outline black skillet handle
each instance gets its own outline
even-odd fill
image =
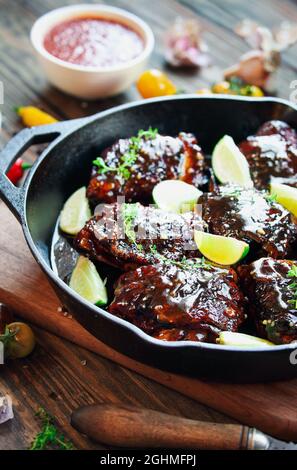
[[[7,178],[6,173],[14,162],[32,145],[42,143],[49,143],[65,135],[70,131],[78,127],[85,118],[78,119],[55,123],[54,124],[38,126],[31,128],[27,128],[21,131],[11,139],[0,153],[0,197],[7,205],[19,221],[22,221],[24,210],[24,202],[26,187],[26,183],[21,187],[17,187]]]

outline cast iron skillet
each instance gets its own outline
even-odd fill
[[[120,106],[86,118],[23,130],[10,141],[0,155],[0,194],[22,225],[26,240],[33,255],[47,276],[62,303],[71,311],[79,322],[96,337],[115,349],[135,359],[164,369],[196,376],[238,382],[249,382],[273,380],[297,376],[297,366],[292,359],[296,345],[284,345],[263,349],[246,349],[191,342],[165,342],[152,338],[133,325],[112,315],[82,299],[54,274],[50,264],[50,253],[53,230],[63,203],[74,190],[88,182],[92,160],[104,148],[120,137],[126,137],[136,134],[139,128],[157,127],[162,134],[176,135],[181,130],[195,133],[204,151],[210,153],[214,145],[223,134],[230,134],[237,142],[252,133],[265,121],[271,119],[282,119],[297,128],[297,107],[283,100],[269,98],[255,99],[234,97],[185,95],[174,97],[148,100]],[[22,188],[15,188],[4,175],[11,165],[30,145],[42,142],[52,142],[35,163]]]

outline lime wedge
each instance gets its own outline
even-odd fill
[[[71,288],[85,299],[94,304],[99,305],[104,305],[108,303],[107,291],[105,285],[99,275],[96,269],[94,264],[88,259],[82,256],[80,256],[72,273],[69,285]]]
[[[297,217],[297,188],[292,187],[284,184],[276,183],[271,183],[270,187],[270,191],[271,195],[275,196],[275,200],[284,207],[295,216]]]
[[[159,208],[168,212],[181,213],[192,211],[199,198],[203,193],[194,186],[179,180],[164,180],[156,185],[153,190],[152,194],[154,201]]]
[[[212,157],[212,167],[216,177],[222,184],[236,184],[243,187],[252,187],[253,183],[250,174],[248,162],[235,143],[232,137],[225,135],[215,146]]]
[[[217,339],[217,343],[223,345],[242,347],[270,347],[275,345],[269,341],[261,338],[249,335],[235,332],[224,331],[219,334],[219,338]]]
[[[246,256],[249,250],[249,245],[244,242],[231,237],[225,237],[217,235],[213,235],[202,231],[195,230],[194,237],[197,247],[204,257],[218,264],[223,265],[229,265],[233,264],[237,262]]]
[[[86,195],[86,188],[82,187],[73,193],[67,200],[61,212],[60,219],[60,229],[64,232],[71,235],[75,235],[82,229],[88,219],[89,220],[91,217],[91,213]]]

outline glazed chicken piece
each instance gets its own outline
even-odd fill
[[[139,202],[146,203],[150,202],[153,187],[159,182],[166,179],[178,179],[194,185],[200,187],[206,184],[208,180],[205,168],[204,157],[195,137],[191,134],[181,133],[176,137],[164,136],[153,132],[151,137],[144,136],[135,140],[135,138],[121,139],[102,152],[102,159],[107,168],[93,167],[91,178],[87,191],[87,196],[92,203],[105,202],[109,203],[117,202],[117,196],[125,196],[125,202]],[[108,168],[118,168],[132,156],[132,164],[122,167],[122,171],[108,171]],[[134,152],[135,146],[138,151]],[[135,160],[133,164],[133,155]]]
[[[262,258],[247,266],[241,266],[238,271],[242,282],[243,289],[249,299],[249,307],[250,313],[256,324],[257,330],[260,335],[277,344],[289,343],[293,341],[297,340],[297,298],[294,294],[297,287],[297,263],[292,261],[284,260],[275,260],[271,258]]]
[[[207,264],[202,259],[193,259],[186,262],[172,264],[162,263],[140,267],[136,270],[122,275],[119,279],[115,289],[115,298],[108,308],[109,312],[132,323],[156,338],[171,341],[186,340],[208,342],[214,342],[221,330],[236,331],[244,319],[244,298],[238,286],[236,273],[231,269],[227,269]]]
[[[161,256],[171,260],[179,261],[185,257],[199,257],[199,253],[193,239],[193,229],[203,230],[205,226],[200,216],[191,212],[181,215],[167,212],[151,207],[145,207],[137,203],[133,204],[103,204],[99,213],[89,220],[78,234],[74,242],[75,248],[92,259],[102,261],[124,270],[133,269],[140,265],[157,262]]]
[[[232,186],[221,186],[215,192],[202,195],[199,200],[202,205],[202,216],[205,222],[208,224],[209,232],[218,235],[233,237],[244,241],[251,244],[252,252],[253,256],[267,254],[274,258],[284,258],[292,251],[293,247],[297,240],[297,227],[295,223],[296,219],[285,209],[271,198],[267,193],[252,189],[245,189]]]
[[[267,122],[260,127],[256,135],[249,137],[240,144],[240,149],[247,159],[250,167],[251,175],[257,189],[263,189],[268,188],[270,182],[275,182],[282,183],[297,187],[297,132],[285,122],[275,120]]]

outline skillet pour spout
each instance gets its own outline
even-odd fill
[[[43,270],[62,303],[87,330],[100,340],[121,353],[141,362],[170,371],[194,376],[234,382],[260,382],[292,378],[297,376],[295,344],[282,345],[264,349],[240,348],[188,341],[166,342],[150,337],[137,327],[84,300],[56,275],[51,266],[51,251],[54,228],[64,202],[78,187],[85,186],[89,179],[89,170],[95,155],[113,143],[117,138],[135,135],[140,128],[158,128],[160,133],[176,136],[180,130],[197,135],[199,144],[208,155],[212,152],[214,144],[225,134],[231,135],[237,143],[255,132],[266,120],[281,119],[297,129],[297,106],[284,100],[271,98],[252,98],[225,96],[181,95],[125,104],[86,118],[23,130],[10,141],[0,154],[0,196],[21,223],[26,241],[34,257]],[[50,143],[36,160],[21,189],[12,185],[5,175],[12,164],[28,148],[35,143]]]

